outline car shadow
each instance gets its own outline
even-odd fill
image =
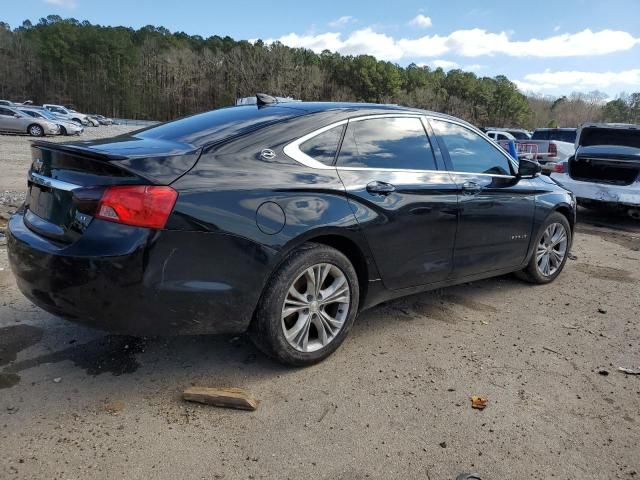
[[[195,384],[211,386],[243,386],[281,376],[296,375],[301,369],[284,366],[261,353],[252,343],[247,335],[186,336],[176,337],[138,337],[108,334],[99,336],[84,342],[69,341],[65,348],[31,356],[19,354],[48,336],[47,329],[24,324],[0,328],[0,351],[6,352],[4,359],[0,357],[0,389],[20,384],[22,374],[29,370],[43,365],[70,362],[90,376],[119,377],[135,375],[138,380],[132,384],[138,386],[140,382],[154,382],[159,379],[164,383],[170,382],[179,388]],[[483,292],[490,292],[499,288],[502,294],[509,295],[520,288],[527,288],[523,283],[509,276],[482,281],[418,294],[387,302],[361,313],[350,333],[345,347],[351,349],[374,342],[377,336],[405,330],[405,321],[442,322],[455,326],[469,321],[455,312],[455,305],[461,305],[472,311],[496,313],[496,308],[483,301]],[[86,337],[87,328],[59,322],[53,329],[65,328],[70,336]],[[332,358],[339,362],[340,349]],[[108,391],[110,382],[103,382]],[[114,390],[112,394],[123,394]]]

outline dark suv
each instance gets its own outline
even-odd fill
[[[395,106],[334,103],[274,103],[262,97],[257,105],[233,107],[196,115],[111,139],[63,144],[34,143],[27,202],[9,222],[8,244],[11,266],[23,293],[40,307],[67,318],[106,329],[147,334],[248,332],[262,350],[288,364],[305,365],[324,359],[341,344],[359,311],[390,299],[431,289],[514,272],[535,283],[553,281],[563,268],[570,248],[575,217],[575,202],[571,194],[546,177],[539,176],[539,164],[522,160],[518,166],[508,154],[473,126],[446,115]]]

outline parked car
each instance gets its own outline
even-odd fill
[[[488,130],[487,129],[486,134],[490,138],[495,141],[514,141],[517,139],[513,135],[508,132],[504,131]]]
[[[559,166],[551,176],[556,181],[574,193],[580,205],[590,208],[610,208],[626,210],[633,218],[640,219],[640,125],[618,124],[600,124],[595,123],[584,125],[578,130],[575,155]]]
[[[90,125],[91,126],[95,127],[99,127],[101,124],[98,119],[91,115],[87,115],[87,119]]]
[[[0,131],[6,132],[27,134],[39,137],[47,135],[56,135],[60,134],[60,127],[56,124],[46,119],[34,118],[21,112],[16,108],[4,106],[0,106]]]
[[[577,128],[541,128],[535,130],[529,140],[517,140],[521,145],[520,149],[532,152],[532,157],[540,163],[545,174],[550,174],[557,165],[565,161],[575,153],[575,141]]]
[[[486,132],[490,131],[497,132],[505,132],[511,135],[514,139],[519,140],[527,140],[531,138],[531,134],[527,130],[519,128],[499,128],[489,127],[482,130]]]
[[[0,100],[0,106],[11,106],[14,104],[10,101],[6,100]]]
[[[73,111],[69,110],[63,106],[59,105],[48,104],[44,104],[43,107],[50,111],[63,117],[68,120],[75,122],[84,126],[89,126],[89,121],[86,115]]]
[[[91,116],[95,118],[96,118],[101,125],[112,125],[114,124],[114,120],[110,118],[100,115],[95,114]]]
[[[26,203],[9,221],[7,233],[10,263],[21,292],[43,309],[82,323],[123,332],[163,334],[241,333],[248,330],[258,347],[284,363],[304,366],[326,358],[342,343],[359,311],[396,297],[514,272],[534,283],[550,283],[561,273],[570,249],[575,218],[575,201],[571,193],[540,173],[540,165],[523,159],[518,163],[472,125],[451,116],[391,105],[293,102],[282,105],[269,97],[259,97],[258,105],[230,107],[187,117],[111,139],[63,144],[35,142]]]
[[[79,135],[83,133],[84,129],[82,126],[70,121],[59,118],[44,108],[33,107],[29,108],[18,108],[20,112],[32,117],[47,120],[59,126],[61,135]]]

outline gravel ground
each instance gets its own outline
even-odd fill
[[[554,284],[534,287],[507,276],[392,301],[362,314],[343,346],[325,362],[307,369],[287,369],[262,356],[244,337],[135,338],[109,335],[64,322],[38,309],[19,294],[7,263],[5,246],[0,251],[0,479],[46,479],[128,478],[277,479],[454,479],[460,472],[478,472],[484,479],[549,478],[629,479],[640,478],[640,378],[617,371],[619,366],[640,367],[640,227],[624,218],[582,212],[573,252],[576,256]],[[180,398],[181,389],[193,385],[248,388],[262,402],[256,412],[240,412],[184,403]],[[19,192],[28,163],[28,138],[1,137],[1,168],[12,162],[20,176],[13,184],[3,177],[2,189]],[[470,395],[487,395],[489,405],[482,411],[471,409]]]
[[[2,175],[0,175],[0,204],[2,204],[7,191],[22,192],[26,187],[26,174],[31,162],[31,155],[29,147],[34,138],[26,135],[16,135],[0,134],[0,165],[2,169]],[[81,136],[52,136],[43,138],[42,140],[57,142],[65,142],[96,139],[111,137],[142,128],[138,126],[112,125],[114,126],[87,127]]]

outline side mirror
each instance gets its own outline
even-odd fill
[[[12,116],[15,118],[21,118],[21,115],[16,113]]]
[[[536,161],[522,158],[519,161],[517,177],[522,179],[523,178],[534,178],[539,175],[542,171],[542,166]]]

